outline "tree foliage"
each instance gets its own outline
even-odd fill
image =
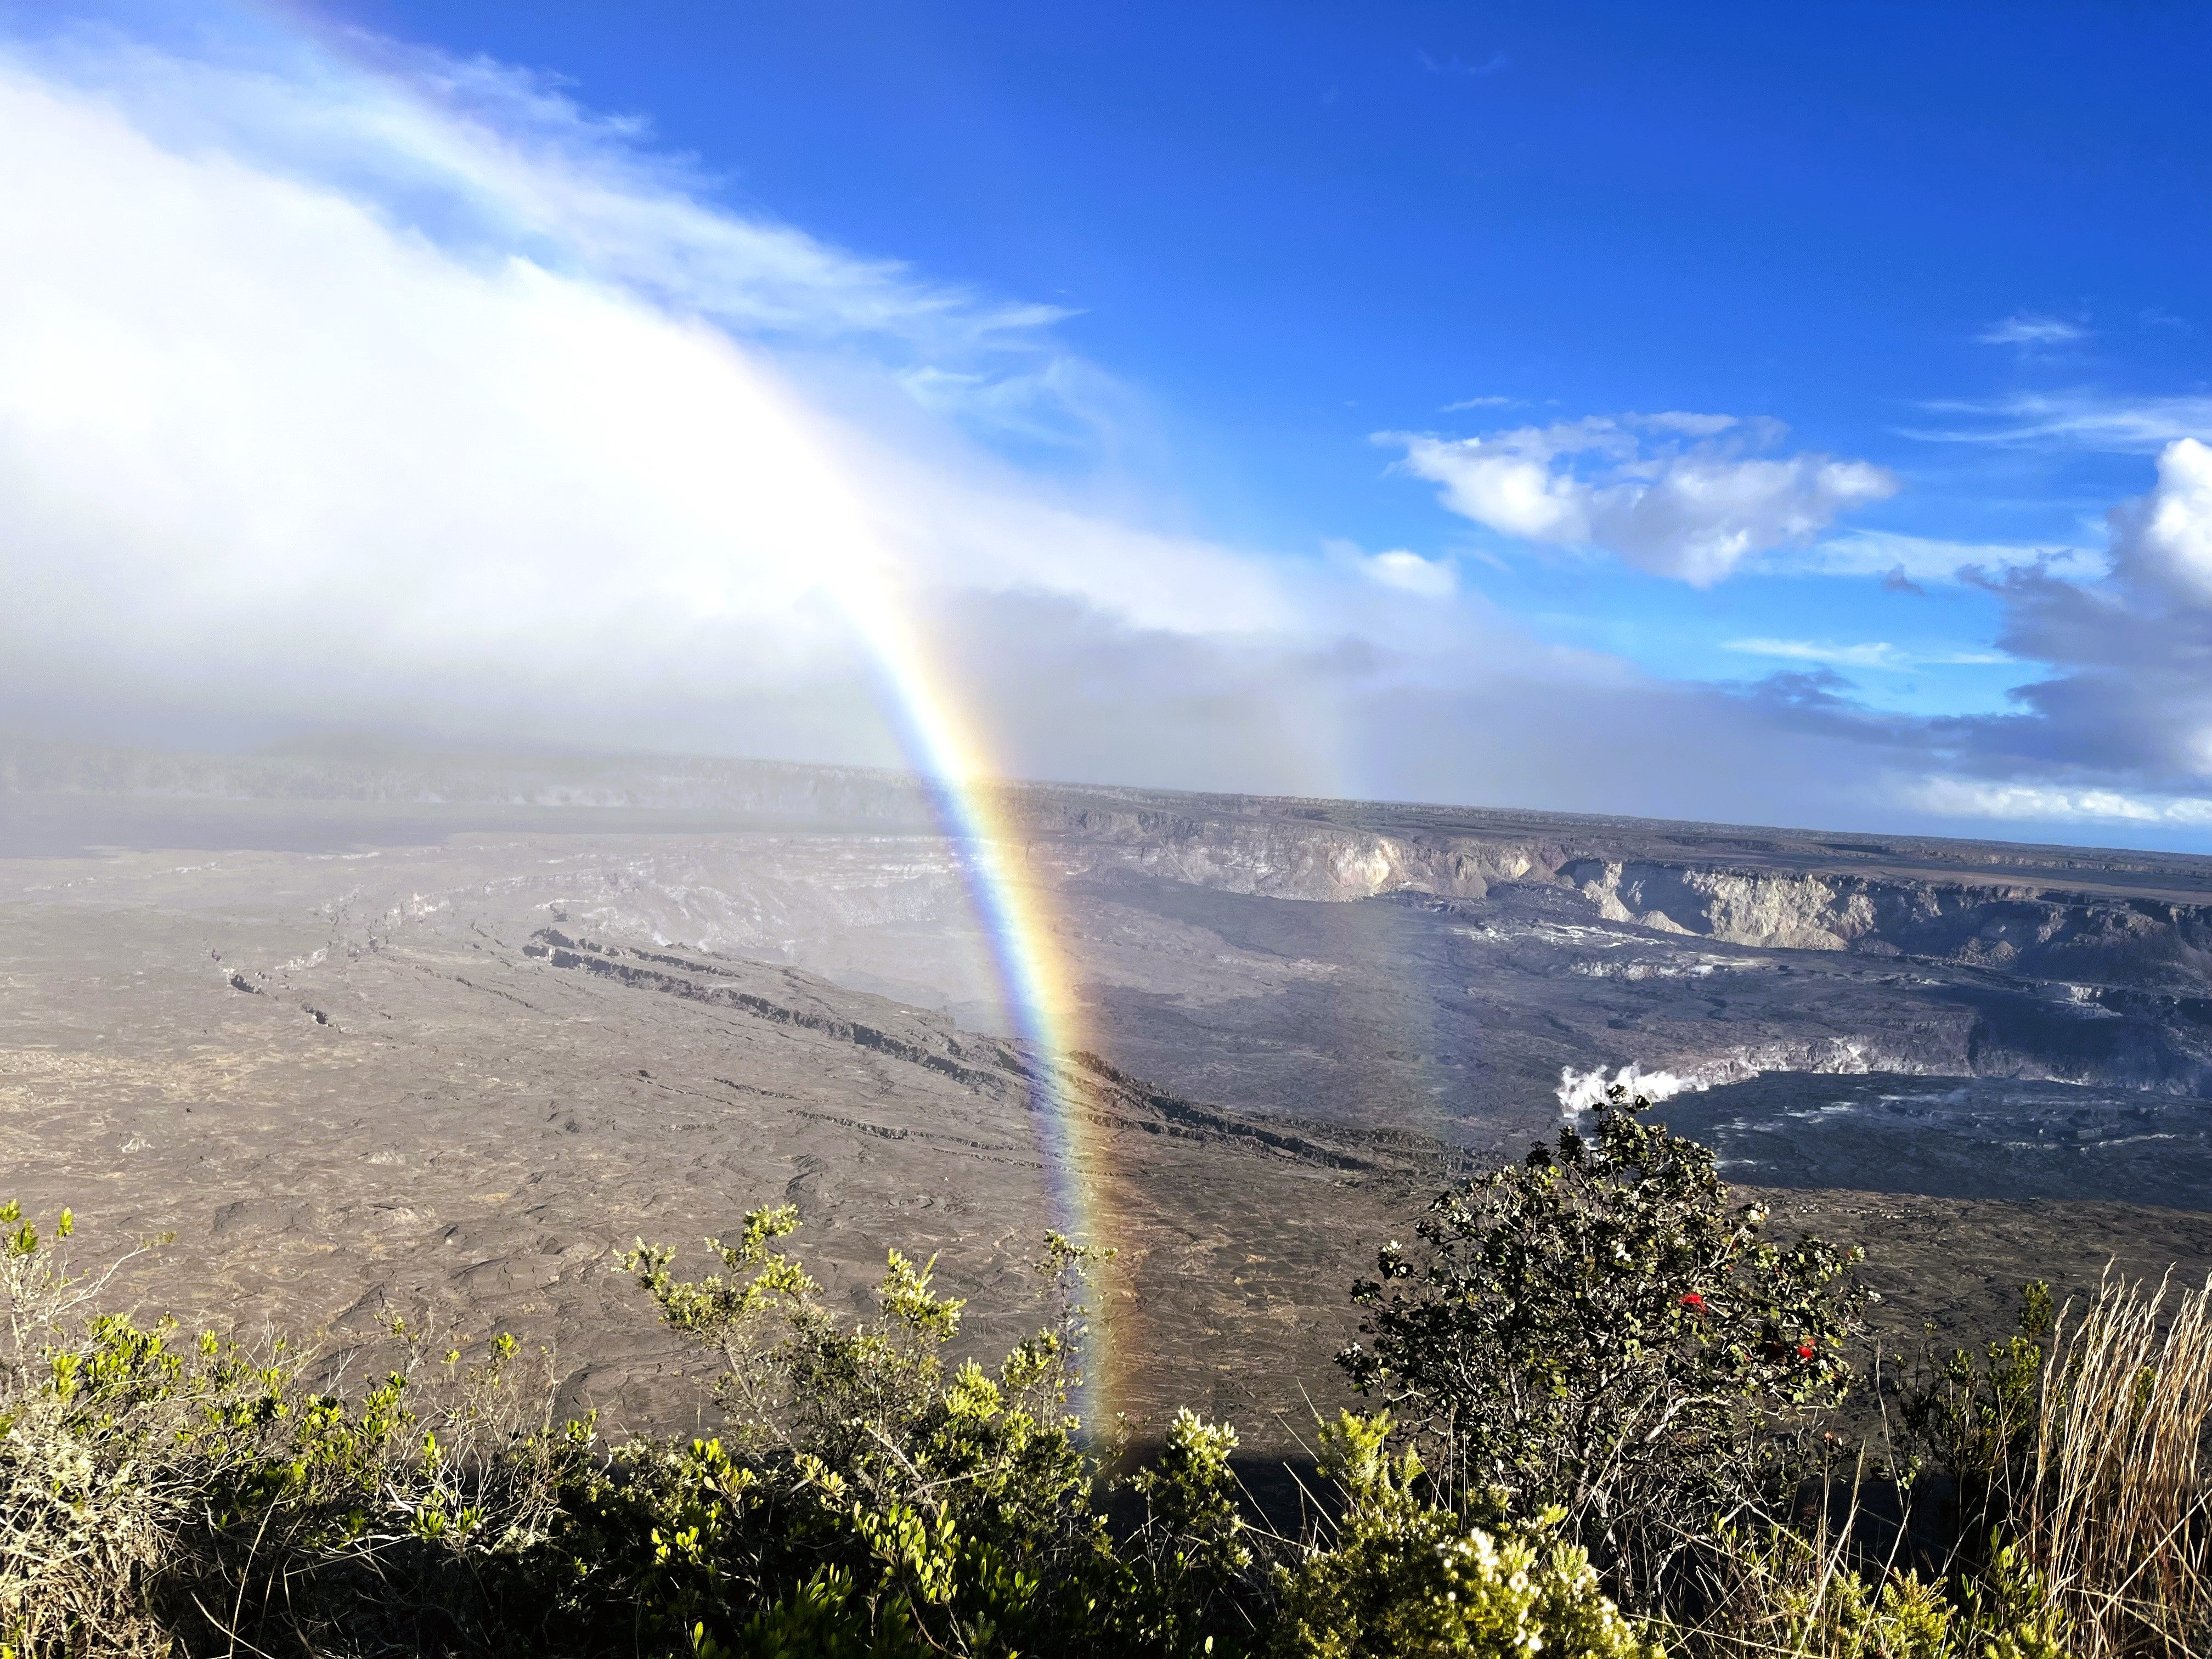
[[[1568,1532],[1623,1582],[1648,1593],[1678,1547],[1709,1532],[1711,1516],[1754,1500],[1775,1481],[1773,1430],[1839,1401],[1854,1375],[1846,1348],[1870,1297],[1850,1271],[1861,1255],[1807,1236],[1787,1246],[1765,1238],[1766,1212],[1755,1204],[1732,1206],[1710,1150],[1639,1115],[1648,1104],[1615,1089],[1589,1139],[1570,1125],[1521,1161],[1453,1187],[1431,1204],[1411,1249],[1393,1242],[1379,1252],[1377,1276],[1354,1285],[1364,1338],[1338,1356],[1357,1389],[1382,1399],[1429,1455],[1443,1501],[1468,1516],[1496,1504],[1522,1520],[1558,1509]]]

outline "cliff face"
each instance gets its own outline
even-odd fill
[[[1282,822],[1213,821],[1164,815],[1083,815],[1047,842],[1052,855],[1065,859],[1070,871],[1120,870],[1240,895],[1327,902],[1349,902],[1407,891],[1477,899],[1486,896],[1492,882],[1520,878],[1539,869],[1517,848],[1438,847],[1376,834]]]
[[[2212,863],[2182,857],[1863,838],[1338,804],[1223,799],[1212,812],[1091,792],[1034,792],[1023,803],[1031,861],[1060,878],[1104,884],[1129,878],[1224,894],[1344,905],[1389,898],[1490,921],[1466,933],[1511,949],[1457,953],[1439,972],[1461,975],[1480,1029],[1458,1040],[1490,1069],[1539,1070],[1547,1030],[1583,1058],[1556,1061],[1587,1078],[1591,1062],[1635,1063],[1694,1088],[1778,1071],[2009,1077],[2212,1096]]]
[[[1899,875],[1881,878],[1577,860],[1560,872],[1607,919],[1747,945],[1790,950],[1853,951],[1935,958],[2041,979],[2188,990],[2212,984],[2212,904],[2076,893],[2019,884]]]
[[[1028,814],[1042,842],[1030,849],[1074,874],[1117,870],[1239,895],[1340,903],[1403,892],[1480,901],[1502,886],[1521,884],[1564,890],[1587,903],[1595,919],[1750,947],[1932,958],[2035,979],[2190,994],[2212,991],[2212,881],[2185,867],[2143,891],[2125,891],[2075,859],[2047,880],[1985,874],[1978,860],[1930,869],[1917,848],[1914,869],[1817,868],[1818,852],[1784,847],[1762,862],[1625,856],[1589,830],[1569,836],[1408,836],[1294,818],[1092,809]]]

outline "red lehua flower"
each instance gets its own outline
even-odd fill
[[[1682,1306],[1702,1311],[1705,1305],[1704,1299],[1699,1294],[1693,1292],[1683,1295],[1680,1299]]]
[[[1796,1349],[1797,1355],[1802,1359],[1809,1361],[1815,1357],[1815,1348],[1811,1344],[1799,1344]]]

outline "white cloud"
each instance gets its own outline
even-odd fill
[[[1456,441],[1413,434],[1377,434],[1378,441],[1404,447],[1402,470],[1438,484],[1446,507],[1501,533],[1540,544],[1602,549],[1647,570],[1704,586],[1724,579],[1749,557],[1776,548],[1804,544],[1842,514],[1894,494],[1898,481],[1877,465],[1806,453],[1773,459],[1755,453],[1780,439],[1778,423],[1714,415],[1668,412],[1583,420]]]
[[[2030,346],[2050,346],[2075,342],[2087,337],[2088,331],[2078,325],[2051,316],[2033,313],[2018,313],[1992,325],[1975,337],[1981,343]]]
[[[2182,439],[2168,446],[2159,457],[2157,486],[2149,495],[2119,510],[2115,518],[2116,534],[2136,571],[2179,587],[2197,601],[2212,601],[2212,448],[2195,439]]]
[[[229,155],[263,173],[380,204],[411,233],[462,257],[495,263],[518,255],[562,274],[617,283],[663,303],[740,327],[822,339],[869,334],[935,349],[1014,344],[1068,313],[1060,307],[991,299],[957,285],[927,280],[900,261],[858,256],[760,213],[735,212],[715,204],[716,182],[686,159],[652,147],[644,121],[598,115],[578,105],[555,80],[481,58],[462,59],[360,36],[358,56],[341,57],[295,33],[257,24],[216,0],[191,54],[162,50],[108,30],[65,33],[14,49],[19,71],[93,94],[120,110],[159,148],[186,156]]]
[[[1656,413],[1621,417],[1624,422],[1654,430],[1674,432],[1702,438],[1714,437],[1739,427],[1747,427],[1762,433],[1761,441],[1779,438],[1784,433],[1778,422],[1746,422],[1737,416],[1685,411],[1661,411]]]
[[[1449,560],[1430,559],[1405,550],[1391,550],[1369,554],[1350,542],[1337,540],[1325,544],[1325,550],[1334,561],[1356,572],[1366,580],[1383,587],[1428,598],[1445,598],[1457,590],[1457,572]]]
[[[228,708],[240,718],[471,720],[537,737],[709,727],[734,698],[780,707],[814,685],[829,722],[851,718],[871,756],[888,759],[867,710],[868,671],[840,611],[857,589],[1024,591],[1065,595],[1129,629],[1301,636],[1328,608],[1269,561],[1091,510],[940,433],[829,415],[765,340],[898,337],[876,362],[886,393],[941,344],[953,374],[973,373],[978,343],[1036,321],[1019,308],[988,307],[672,193],[668,179],[573,112],[547,115],[584,136],[544,149],[440,104],[441,92],[326,63],[291,81],[121,50],[106,84],[81,47],[69,72],[0,54],[0,693],[19,707],[74,696]],[[723,746],[787,750],[781,732],[733,729]]]
[[[1990,782],[1950,777],[1937,777],[1909,783],[1900,792],[1906,805],[1946,817],[2057,823],[2083,822],[2139,826],[2212,827],[2212,798],[2140,795],[2115,789]]]
[[[2109,516],[2111,571],[2101,580],[2068,580],[2042,570],[2015,570],[1994,586],[2006,612],[1997,643],[2014,657],[2049,666],[2044,678],[2014,691],[2023,713],[1970,728],[1982,770],[2033,773],[2061,769],[2106,780],[2143,796],[2192,796],[2212,787],[2212,447],[2185,438],[2166,446],[2158,458],[2154,486],[2146,495],[2116,507]]]

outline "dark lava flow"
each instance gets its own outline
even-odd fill
[[[1875,1074],[1856,1077],[1778,1074],[1666,1100],[1651,1115],[1717,1150],[1729,1180],[1763,1187],[1841,1188],[1977,1200],[2101,1200],[2212,1211],[2212,1103],[2139,1091],[2018,1079]]]

